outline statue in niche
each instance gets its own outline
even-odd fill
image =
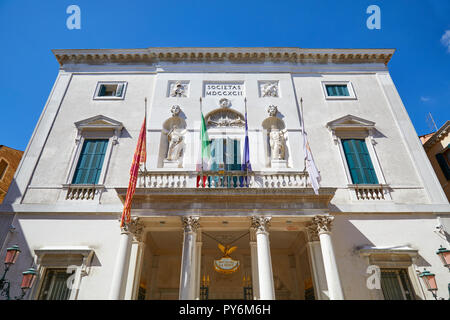
[[[271,150],[271,159],[274,160],[285,160],[285,152],[286,146],[285,137],[286,129],[284,130],[280,130],[277,126],[273,124],[270,131],[269,136],[269,142]]]
[[[276,117],[278,110],[277,111],[277,106],[273,105],[270,105],[268,108],[268,112],[270,117]]]
[[[186,97],[185,91],[185,87],[181,82],[177,81],[174,85],[171,91],[170,97]]]
[[[264,84],[262,88],[262,97],[278,97],[278,86],[277,82],[270,82],[265,84]]]
[[[185,130],[181,130],[179,129],[177,124],[173,124],[172,128],[167,133],[169,145],[166,160],[173,161],[179,160],[182,155],[184,144],[183,145],[184,136],[186,129]]]

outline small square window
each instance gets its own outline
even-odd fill
[[[353,99],[356,99],[356,97],[352,86],[350,82],[346,81],[342,81],[334,82],[324,81],[326,82],[322,82],[323,90],[324,90],[325,98],[328,100]]]
[[[126,82],[100,82],[97,86],[94,97],[94,99],[123,99],[124,97],[126,86]]]

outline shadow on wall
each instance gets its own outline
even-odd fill
[[[378,246],[368,239],[348,218],[337,215],[333,223],[332,232],[334,250],[338,264],[338,268],[344,293],[346,299],[366,299],[375,300],[384,299],[381,290],[377,289],[373,289],[369,290],[367,286],[367,281],[373,272],[368,272],[368,268],[370,263],[367,257],[361,256],[359,250],[363,247],[374,247]],[[419,254],[413,263],[419,268],[429,267],[430,263]],[[409,246],[415,248],[415,244],[405,243],[393,243],[391,248]],[[369,217],[351,217],[352,220],[374,220],[373,216]],[[416,294],[416,299],[422,299],[421,297]],[[406,218],[397,218],[401,220]]]

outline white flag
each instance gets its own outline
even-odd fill
[[[312,153],[307,139],[307,135],[304,129],[304,120],[303,113],[302,111],[301,118],[302,129],[303,141],[303,146],[305,157],[305,161],[306,169],[308,173],[309,179],[312,186],[316,195],[318,195],[318,191],[320,186],[321,177],[319,172],[314,161]],[[302,104],[302,99],[301,102]],[[303,107],[302,110],[303,112]]]

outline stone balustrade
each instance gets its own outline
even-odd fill
[[[201,172],[191,171],[154,171],[139,172],[138,187],[151,188],[203,188],[207,189],[222,188],[303,188],[308,187],[307,180],[307,173],[295,171],[253,171],[247,173],[243,171],[205,171]]]
[[[64,199],[69,200],[93,200],[97,194],[103,190],[104,186],[103,185],[79,184],[72,184],[70,185],[64,185],[63,188],[67,188],[66,198]]]
[[[382,184],[357,184],[353,185],[349,185],[349,188],[354,190],[355,194],[357,200],[386,200],[390,199],[390,194],[387,186],[383,186]]]

